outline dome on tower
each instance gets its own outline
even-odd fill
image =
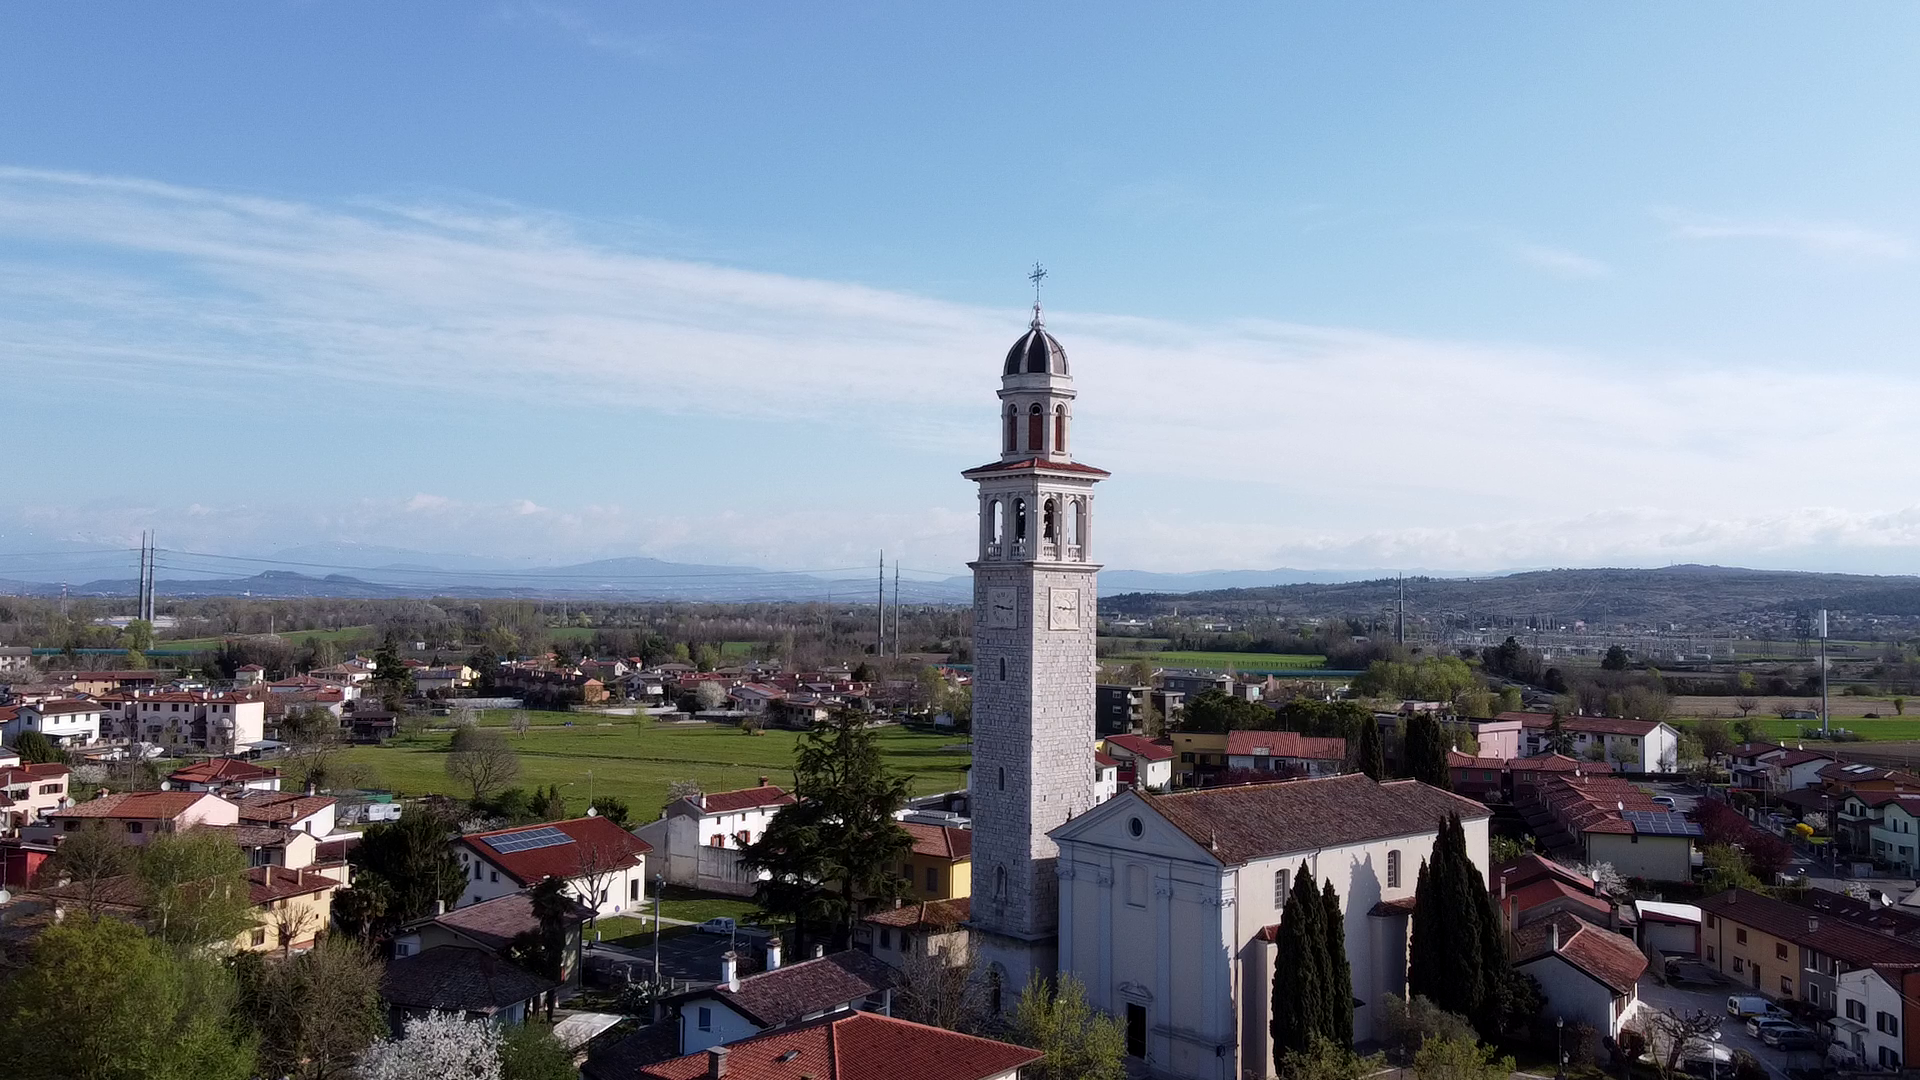
[[[1066,353],[1058,340],[1045,331],[1040,309],[1036,303],[1030,330],[1016,341],[1007,354],[1003,375],[1038,374],[1069,375]]]

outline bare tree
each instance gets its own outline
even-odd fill
[[[1759,705],[1759,701],[1756,697],[1743,695],[1735,698],[1733,704],[1743,717],[1750,715]]]
[[[516,710],[510,715],[509,726],[515,735],[523,737],[528,733],[532,725],[529,713],[524,710]]]
[[[691,780],[675,781],[670,784],[667,791],[667,802],[671,803],[683,799],[698,799],[704,794],[698,781]]]
[[[591,840],[573,845],[577,850],[577,860],[574,880],[579,883],[586,894],[585,902],[596,911],[607,898],[604,894],[614,880],[634,863],[633,854],[623,849],[603,842]]]
[[[1684,1012],[1674,1009],[1645,1013],[1642,1022],[1646,1038],[1660,1065],[1663,1075],[1671,1076],[1678,1067],[1690,1042],[1708,1039],[1720,1028],[1721,1018],[1713,1012],[1694,1010]]]
[[[131,872],[135,860],[133,850],[108,830],[103,821],[95,820],[79,832],[65,836],[43,873],[52,878],[64,878],[79,886],[81,905],[89,914],[97,914],[114,891],[114,880]]]
[[[950,1030],[972,1033],[982,1032],[993,1020],[987,975],[977,956],[965,945],[939,947],[934,953],[923,949],[906,949],[899,985],[895,989],[896,1015],[909,1020]]]
[[[460,747],[449,754],[445,766],[448,777],[470,788],[474,801],[481,801],[518,775],[520,768],[517,754],[498,732],[474,730],[470,737],[459,740]]]

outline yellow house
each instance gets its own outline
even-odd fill
[[[312,869],[290,869],[279,866],[265,865],[249,868],[247,876],[256,913],[256,925],[236,938],[235,949],[243,951],[264,952],[311,949],[317,936],[330,928],[332,896],[344,884],[336,876]]]
[[[1227,748],[1229,737],[1227,733],[1176,732],[1169,733],[1175,753],[1174,769],[1178,786],[1187,786],[1192,774],[1207,767],[1224,768],[1227,764]]]
[[[914,839],[913,848],[900,873],[912,884],[911,899],[916,902],[964,898],[970,896],[972,830],[908,822],[902,825]]]

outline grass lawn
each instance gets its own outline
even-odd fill
[[[362,637],[372,640],[372,626],[356,626],[331,630],[308,630],[283,632],[275,635],[291,645],[304,645],[315,640],[331,641],[336,643]],[[169,652],[204,652],[217,650],[226,638],[221,636],[188,639],[168,640],[157,640],[150,654],[163,654]]]
[[[670,885],[665,890],[661,904],[661,914],[665,918],[698,923],[716,917],[729,916],[744,922],[757,908],[751,900],[735,897],[710,895]]]
[[[1211,670],[1296,670],[1322,668],[1325,663],[1325,656],[1302,654],[1168,651],[1138,654],[1113,654],[1100,658],[1107,663],[1123,663],[1138,659],[1169,667]]]
[[[1859,719],[1841,716],[1836,709],[1833,719],[1833,726],[1848,729],[1868,741],[1907,741],[1920,740],[1920,718]],[[1776,718],[1765,718],[1760,723],[1770,738],[1790,744],[1801,739],[1802,728],[1819,727],[1819,720],[1780,720]],[[1835,743],[1830,745],[1844,747],[1847,743]]]
[[[669,784],[691,779],[710,792],[752,787],[765,775],[775,784],[789,785],[797,732],[772,731],[750,736],[733,727],[707,724],[657,725],[651,720],[611,719],[584,714],[532,713],[539,724],[525,735],[509,735],[509,742],[519,752],[520,772],[511,785],[529,788],[556,783],[575,809],[584,809],[591,793],[626,798],[636,822],[652,820],[664,805]],[[377,746],[350,747],[342,752],[342,762],[365,769],[364,784],[410,795],[437,793],[467,796],[444,772],[450,734],[430,733]],[[961,737],[886,727],[875,732],[889,767],[908,776],[917,794],[963,788],[970,753]]]

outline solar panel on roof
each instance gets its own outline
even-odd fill
[[[484,842],[502,855],[571,843],[573,839],[561,830],[551,827],[541,827],[485,838]]]
[[[1622,813],[1623,819],[1633,826],[1636,833],[1643,835],[1666,836],[1701,836],[1703,831],[1699,825],[1686,819],[1683,815],[1675,813],[1661,813],[1645,811],[1627,811]]]

